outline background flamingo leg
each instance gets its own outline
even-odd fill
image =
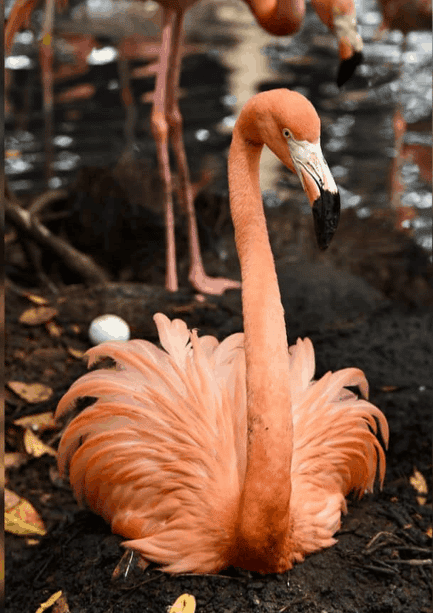
[[[135,131],[137,116],[138,115],[131,86],[129,63],[127,58],[123,57],[119,48],[119,55],[117,60],[119,77],[121,86],[121,96],[123,105],[125,109],[125,125],[124,132],[126,144],[122,156],[133,156],[135,137]]]
[[[163,8],[162,43],[158,66],[156,70],[156,81],[153,106],[151,114],[151,128],[155,140],[157,151],[158,168],[163,188],[164,209],[166,230],[166,289],[170,291],[177,291],[178,287],[176,264],[175,235],[175,225],[173,207],[171,174],[168,147],[169,127],[166,119],[167,111],[167,96],[169,69],[173,59],[173,20],[176,13],[171,9]]]
[[[44,140],[45,154],[45,178],[48,184],[48,182],[52,175],[54,122],[53,117],[54,112],[53,89],[53,28],[55,5],[55,0],[47,0],[41,34],[41,43],[39,51],[42,78],[43,94],[43,111],[45,126]]]
[[[240,282],[224,278],[214,278],[206,275],[202,261],[194,202],[194,191],[191,184],[186,154],[183,139],[183,123],[178,101],[178,89],[180,76],[181,60],[182,27],[184,12],[179,10],[174,17],[172,45],[174,60],[169,66],[169,72],[167,96],[167,120],[170,127],[170,135],[178,169],[179,183],[179,195],[182,200],[187,215],[188,223],[189,255],[190,259],[189,280],[196,290],[209,294],[220,295],[226,290],[240,288]]]

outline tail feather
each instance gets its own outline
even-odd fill
[[[306,376],[313,372],[314,352],[311,342],[297,340],[295,350],[290,350],[292,358],[290,376],[292,394],[293,436],[294,445],[292,461],[292,496],[290,506],[294,531],[298,535],[304,551],[312,551],[315,543],[327,547],[339,526],[341,513],[346,511],[345,496],[352,490],[361,496],[366,491],[372,491],[377,476],[381,486],[385,473],[385,454],[376,436],[379,431],[386,447],[389,434],[387,421],[381,411],[365,399],[368,395],[368,385],[363,372],[355,368],[348,368],[334,373],[328,372],[316,382]],[[359,398],[345,386],[358,386],[363,398]]]
[[[315,371],[315,360],[314,349],[311,340],[307,338],[303,339],[298,338],[295,346],[291,346],[289,350],[291,356],[290,371],[290,375],[297,382],[297,386],[291,386],[295,392],[303,393],[307,388],[314,377]],[[292,401],[294,400],[292,394]]]
[[[186,325],[182,320],[178,319],[170,321],[168,317],[161,313],[156,313],[153,318],[157,327],[159,336],[160,342],[163,347],[172,357],[178,366],[182,368],[185,366],[185,362],[186,356],[191,352],[190,333]]]

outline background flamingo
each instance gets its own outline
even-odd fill
[[[357,385],[365,399],[369,387],[361,370],[348,368],[313,381],[315,362],[311,340],[305,339],[288,348],[283,311],[260,192],[259,164],[262,147],[266,143],[287,167],[298,174],[315,213],[316,230],[321,247],[327,246],[335,229],[339,206],[338,191],[320,148],[320,121],[312,105],[300,94],[283,89],[259,93],[246,104],[235,126],[229,157],[229,184],[232,215],[241,267],[245,334],[234,334],[220,343],[212,336],[198,337],[195,330],[190,333],[182,320],[171,321],[161,313],[154,316],[163,350],[143,340],[105,343],[88,351],[89,366],[107,355],[116,361],[118,369],[92,371],[75,382],[57,406],[56,418],[62,417],[82,396],[97,397],[96,403],[77,416],[65,430],[57,453],[60,474],[68,473],[75,496],[111,523],[112,530],[130,539],[124,544],[170,572],[215,572],[231,564],[262,572],[283,572],[310,552],[332,545],[342,511],[346,510],[345,496],[353,489],[361,495],[373,487],[378,464],[381,484],[385,473],[385,455],[375,435],[378,421],[386,445],[389,426],[380,410],[344,387]]]
[[[381,29],[399,30],[405,35],[412,31],[431,30],[432,26],[432,4],[431,0],[379,0],[382,9],[383,19]]]
[[[407,128],[401,97],[401,81],[399,87],[397,107],[393,117],[393,125],[395,141],[395,154],[391,170],[391,204],[397,211],[402,222],[414,215],[414,211],[410,208],[402,206],[401,201],[405,186],[402,176],[402,167],[405,159],[412,159],[418,165],[425,180],[431,183],[431,148],[424,147],[417,144],[405,144],[404,139]],[[414,31],[428,31],[432,29],[432,0],[379,0],[383,18],[382,23],[378,31],[379,39],[386,30],[398,30],[402,32],[403,38],[399,71],[400,71],[399,80],[403,79],[404,62],[403,55],[407,48],[407,35]]]
[[[222,294],[226,289],[239,288],[239,281],[222,278],[212,278],[206,275],[202,260],[191,184],[183,140],[182,119],[178,103],[180,67],[180,52],[184,14],[197,0],[158,0],[162,7],[162,45],[156,72],[156,81],[151,119],[151,126],[157,149],[158,169],[162,184],[166,227],[166,288],[172,292],[178,289],[175,246],[175,225],[172,194],[173,188],[168,146],[171,139],[179,175],[179,195],[187,215],[190,259],[189,280],[195,289],[210,294]],[[343,84],[351,75],[361,60],[362,41],[356,30],[356,18],[354,0],[314,0],[313,4],[319,16],[339,40],[340,55],[342,60],[337,79],[339,85]],[[304,0],[274,0],[270,4],[262,0],[246,0],[259,23],[271,34],[286,35],[296,32],[301,25],[305,10]],[[44,105],[48,131],[46,150],[48,151],[51,138],[52,95],[46,88],[53,88],[50,77],[52,62],[51,37],[54,0],[47,0],[47,8],[40,54],[42,66],[46,68],[44,72]],[[27,22],[38,0],[17,0],[10,14],[5,35],[5,47],[10,50],[14,34]],[[58,0],[60,8],[64,6],[67,0]]]

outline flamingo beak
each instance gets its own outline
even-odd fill
[[[333,8],[333,26],[334,32],[339,42],[339,53],[341,60],[337,77],[337,84],[339,88],[346,83],[351,77],[357,68],[364,60],[362,52],[363,46],[363,41],[357,31],[356,10],[348,13],[344,12],[337,7]]]
[[[321,250],[325,250],[329,245],[338,226],[340,214],[340,196],[338,192],[334,193],[320,189],[321,196],[314,202],[312,207],[317,244]]]
[[[323,250],[328,247],[337,228],[340,215],[340,196],[332,174],[323,156],[319,142],[313,143],[306,141],[297,141],[293,137],[288,140],[293,166],[300,179],[313,211],[314,224],[316,236],[319,248]]]
[[[346,83],[351,77],[354,73],[358,65],[360,65],[364,60],[362,52],[355,51],[351,57],[341,60],[337,76],[337,84],[339,88]]]

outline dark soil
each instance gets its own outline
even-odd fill
[[[390,425],[390,443],[387,455],[387,472],[383,491],[349,502],[348,514],[343,519],[336,546],[313,555],[284,575],[263,576],[231,568],[215,576],[169,576],[152,568],[143,571],[136,567],[126,578],[110,579],[122,554],[121,537],[112,535],[108,526],[99,517],[78,508],[68,487],[58,479],[55,458],[44,454],[8,471],[8,487],[34,504],[46,524],[47,536],[34,540],[6,533],[7,609],[10,613],[32,613],[55,592],[62,589],[71,613],[163,612],[184,592],[195,595],[198,612],[385,613],[426,613],[431,610],[431,493],[421,499],[409,480],[416,468],[429,481],[431,467],[432,345],[432,274],[427,259],[407,237],[378,220],[359,221],[349,212],[342,220],[341,228],[329,252],[319,256],[313,246],[309,220],[284,207],[269,213],[269,228],[278,263],[291,343],[298,334],[312,337],[317,355],[317,375],[346,366],[357,366],[364,370],[370,384],[370,400],[384,411]],[[151,317],[156,310],[185,319],[189,325],[221,338],[243,328],[239,291],[198,302],[185,283],[187,263],[181,258],[181,292],[171,296],[163,290],[163,252],[156,250],[154,258],[142,253],[138,277],[120,254],[117,268],[115,249],[106,267],[115,281],[107,287],[85,288],[56,258],[43,256],[41,265],[58,290],[57,296],[40,287],[19,245],[7,247],[10,283],[7,300],[7,343],[6,380],[44,383],[55,391],[50,401],[30,406],[8,391],[6,397],[6,451],[22,450],[22,430],[12,422],[21,416],[53,410],[72,382],[86,371],[84,362],[71,356],[67,349],[88,349],[87,328],[94,316],[112,311],[126,318],[134,336],[156,341],[156,332]],[[17,288],[26,286],[46,297],[59,312],[55,319],[61,334],[54,337],[44,325],[25,327],[17,319],[32,304]],[[223,224],[229,258],[224,264],[207,248],[206,269],[211,273],[238,275],[230,224]],[[213,228],[212,207],[220,209],[224,199],[209,196],[201,213],[203,228]],[[46,431],[41,438],[55,448],[61,432]],[[73,228],[84,251],[85,231]],[[209,230],[207,247],[211,247],[215,238]],[[92,251],[93,257],[101,263],[105,257]],[[153,286],[142,284],[142,278],[152,279]]]

